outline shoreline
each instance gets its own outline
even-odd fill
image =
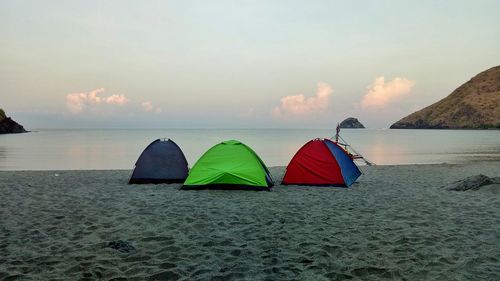
[[[478,164],[484,163],[485,164],[495,162],[500,162],[500,155],[498,156],[483,156],[485,157],[472,156],[471,155],[472,159],[465,159],[460,161],[452,162],[428,163],[413,163],[391,164],[377,164],[370,166],[365,164],[361,164],[355,163],[361,170],[365,167],[393,167],[416,166],[424,166],[447,165],[456,165],[460,166]],[[112,172],[113,171],[130,171],[132,174],[133,168],[118,168],[116,169],[25,169],[27,170],[19,169],[0,169],[0,173],[5,172],[62,172],[66,171],[70,172],[83,171],[97,171],[101,172],[106,171]],[[270,169],[285,169],[288,165],[274,165],[272,166],[266,166]]]

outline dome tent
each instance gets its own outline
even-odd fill
[[[191,169],[188,177],[184,183],[182,189],[233,189],[256,190],[269,190],[274,185],[268,169],[256,153],[246,145],[236,140],[230,140],[218,144],[206,151]]]
[[[134,170],[128,184],[166,183],[181,183],[186,179],[188,172],[188,163],[183,153],[178,145],[170,139],[157,139],[145,148],[136,162]]]
[[[357,178],[362,174],[347,152],[340,146],[336,143],[328,139],[315,139],[310,141],[300,148],[294,156],[287,167],[282,182],[285,185],[306,185],[329,186],[338,186],[347,187],[353,184]]]

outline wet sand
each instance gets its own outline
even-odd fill
[[[363,174],[351,188],[276,186],[272,192],[234,191],[180,191],[178,185],[126,185],[131,171],[0,171],[0,280],[276,280],[387,280],[500,280],[500,195],[498,186],[490,186],[477,191],[449,191],[442,187],[471,175],[500,176],[500,162],[491,161],[456,165],[411,165],[362,167]],[[124,252],[108,247],[108,241],[127,241],[134,249]],[[277,183],[282,179],[284,167],[272,167],[271,171]]]

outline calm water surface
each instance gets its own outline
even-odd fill
[[[300,147],[312,138],[333,136],[334,130],[244,129],[131,129],[121,130],[117,129],[107,130],[41,130],[26,134],[0,135],[0,170],[44,170],[67,169],[132,169],[136,160],[142,151],[149,143],[158,138],[170,138],[176,142],[184,152],[191,166],[210,147],[224,140],[235,139],[242,141],[254,149],[268,166],[285,166]],[[451,163],[456,163],[479,160],[500,159],[500,130],[371,130],[345,130],[340,133],[357,151],[376,164]]]

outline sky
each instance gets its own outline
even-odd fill
[[[0,0],[0,105],[9,115],[29,129],[40,128],[333,128],[346,117],[356,117],[368,128],[386,128],[401,118],[443,98],[479,72],[500,64],[500,1],[202,1],[18,1]]]

